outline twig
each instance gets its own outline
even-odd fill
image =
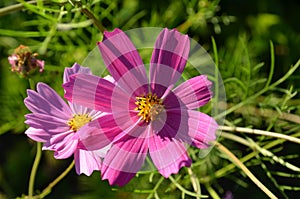
[[[261,147],[256,143],[252,140],[249,141],[245,139],[240,137],[233,134],[223,132],[221,135],[223,137],[240,143],[251,148],[255,151],[259,151],[262,154],[267,157],[271,157],[274,161],[286,167],[291,170],[298,172],[300,172],[300,168],[296,167],[296,166],[288,162],[277,156],[270,151],[266,149]]]
[[[259,188],[271,198],[273,199],[277,199],[277,197],[266,187],[258,180],[244,164],[232,153],[224,146],[218,142],[216,142],[214,143],[218,150],[224,153],[229,157],[230,157],[231,161],[234,163],[243,170],[246,175],[256,184]]]
[[[197,194],[198,196],[195,197],[198,199],[200,199],[201,191],[199,181],[197,177],[195,175],[190,167],[188,168],[187,169],[191,179],[192,185],[194,190]]]
[[[43,198],[50,193],[53,187],[61,180],[70,172],[73,167],[75,163],[74,164],[74,160],[73,160],[66,170],[62,173],[52,182],[43,190],[41,194],[38,195],[38,198]]]
[[[265,131],[257,129],[253,129],[241,127],[235,127],[223,126],[219,126],[219,130],[235,132],[247,133],[250,134],[261,135],[278,138],[283,139],[300,144],[300,139],[298,138],[283,134],[273,132]]]
[[[24,5],[21,3],[17,4],[16,4],[4,7],[5,8],[0,8],[0,16],[4,16],[5,15],[13,12],[18,11],[24,8]],[[34,0],[30,1],[26,2],[26,3],[30,4],[34,4],[37,3],[37,0]]]
[[[202,183],[206,183],[210,182],[213,178],[220,178],[231,172],[233,172],[236,165],[232,163],[231,163],[214,172],[214,176],[206,176],[200,179],[201,184]],[[277,139],[275,140],[270,142],[264,146],[263,147],[264,149],[268,149],[273,147],[286,141],[287,140]],[[240,161],[244,163],[245,162],[246,162],[257,155],[259,153],[258,151],[254,151],[241,158]],[[300,132],[296,133],[291,136],[297,137],[300,136]]]
[[[190,191],[189,191],[183,187],[171,176],[169,176],[169,178],[176,187],[183,192],[188,195],[196,197],[201,197],[201,195],[196,194]]]
[[[234,111],[236,113],[242,114],[253,115],[257,116],[258,115],[263,117],[278,116],[278,119],[284,120],[300,124],[300,116],[298,115],[293,114],[284,112],[280,113],[274,110],[269,109],[265,108],[258,108],[254,106],[248,105],[246,106],[241,107],[243,108],[239,108]],[[217,106],[221,109],[225,109],[225,107],[231,108],[235,105],[231,103],[219,102]],[[293,104],[300,104],[300,100],[299,102],[295,100],[294,100]]]
[[[92,20],[94,24],[98,29],[99,31],[103,33],[105,30],[105,29],[101,22],[95,17],[93,13],[91,13],[88,9],[84,7],[80,1],[76,1],[75,4],[79,6],[78,7],[82,8],[81,9],[81,12],[85,14],[88,18]]]

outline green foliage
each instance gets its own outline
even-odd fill
[[[23,134],[27,127],[24,123],[24,115],[29,112],[24,105],[23,101],[30,86],[28,79],[21,79],[18,75],[11,72],[7,58],[19,44],[26,45],[39,54],[38,58],[45,60],[45,71],[30,77],[34,83],[45,82],[62,95],[62,75],[64,68],[72,66],[74,62],[82,63],[89,53],[102,38],[103,26],[108,30],[118,27],[124,30],[140,27],[161,27],[176,28],[180,31],[188,34],[206,48],[215,61],[224,82],[216,82],[225,86],[227,101],[210,104],[204,110],[209,110],[213,104],[219,108],[215,119],[226,117],[225,123],[226,127],[242,127],[242,129],[224,129],[217,141],[226,147],[278,198],[294,198],[300,194],[299,161],[300,116],[299,83],[300,76],[299,67],[299,55],[300,37],[295,27],[288,23],[281,14],[273,11],[281,7],[274,2],[262,1],[246,2],[249,8],[257,7],[262,10],[255,13],[240,13],[235,1],[203,0],[158,1],[120,0],[84,0],[23,1],[13,2],[6,0],[0,2],[0,51],[2,55],[0,59],[1,66],[0,77],[1,84],[0,97],[0,108],[2,115],[0,119],[0,142],[2,162],[0,166],[0,198],[26,197],[30,170],[34,155],[34,144]],[[235,198],[266,198],[266,190],[262,191],[248,178],[251,174],[241,168],[231,155],[217,146],[204,158],[199,158],[202,152],[189,146],[188,151],[193,161],[192,169],[184,168],[177,174],[165,179],[157,171],[141,172],[124,188],[110,187],[107,182],[100,180],[99,173],[95,172],[91,177],[79,176],[72,172],[52,190],[46,198],[193,198],[221,198],[232,193]],[[51,153],[43,152],[42,163],[39,168],[35,194],[39,194],[47,185],[67,167],[69,160],[55,160]],[[151,51],[140,51],[143,57],[148,57]],[[296,3],[290,5],[290,8],[300,6]],[[229,10],[227,5],[232,5],[233,9]],[[190,69],[189,75],[196,74]],[[298,17],[294,19],[298,26]],[[261,131],[250,131],[256,129]]]

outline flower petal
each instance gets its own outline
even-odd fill
[[[64,73],[63,79],[63,83],[67,83],[69,80],[70,82],[69,78],[70,76],[78,73],[83,74],[92,74],[90,68],[86,67],[83,67],[76,63],[70,68],[65,68]]]
[[[192,145],[198,148],[207,148],[210,146],[209,142],[216,140],[216,132],[218,125],[215,120],[211,117],[205,114],[198,111],[185,109],[186,108],[173,108],[171,109],[166,109],[166,119],[163,121],[158,120],[153,122],[151,126],[154,133],[160,136],[164,139],[176,139],[190,145]]]
[[[148,140],[144,134],[146,134],[145,130],[141,135],[141,137],[135,137],[128,135],[124,137],[113,145],[104,159],[101,171],[102,173],[102,179],[108,179],[110,185],[117,185],[122,186],[128,183],[135,175],[139,171],[143,164],[147,154],[148,148]]]
[[[51,135],[49,132],[45,131],[42,129],[38,129],[30,127],[25,131],[25,133],[26,135],[33,140],[39,142],[45,142],[50,139]]]
[[[105,112],[112,112],[111,104],[112,96],[114,95],[114,99],[122,101],[129,98],[127,94],[126,94],[112,83],[102,78],[93,75],[83,74],[79,74],[75,75],[72,75],[69,82],[64,84],[63,86],[66,92],[64,97],[72,103],[77,103],[83,106],[93,109]]]
[[[211,88],[212,84],[207,78],[205,75],[201,75],[188,80],[181,84],[173,90],[173,91],[178,98],[184,103],[184,107],[181,108],[185,107],[189,109],[194,109],[204,105],[211,99],[212,95]]]
[[[76,74],[88,74],[92,75],[91,69],[87,67],[83,67],[76,63],[70,68],[65,68],[64,72],[63,83],[66,83],[70,81],[70,76]],[[93,118],[93,119],[98,117],[98,114],[99,116],[101,112],[85,107],[75,103],[68,102],[71,110],[72,110],[73,114],[87,114]]]
[[[72,114],[70,109],[66,103],[54,90],[47,85],[43,83],[38,83],[37,85],[37,89],[38,93],[32,90],[27,90],[28,96],[24,101],[24,102],[26,106],[30,111],[34,113],[38,113],[50,115],[60,118],[64,119],[68,119],[70,118]]]
[[[76,139],[74,139],[74,133],[70,133],[66,135],[59,134],[53,136],[51,142],[53,143],[52,145],[53,147],[51,148],[55,150],[54,155],[55,158],[58,159],[62,159],[69,158],[77,149],[78,144],[78,140]]]
[[[177,30],[174,29],[170,31],[165,28],[159,35],[156,41],[150,64],[150,78],[151,90],[159,97],[164,96],[165,92],[169,90],[173,87],[180,77],[183,71],[187,61],[189,53],[190,47],[189,36],[180,34]]]
[[[132,120],[128,117],[127,113],[121,113],[114,114],[110,114],[102,115],[95,120],[80,128],[77,133],[80,139],[83,146],[88,150],[98,150],[103,148],[115,141],[120,139],[130,131],[136,122]]]
[[[26,120],[25,123],[29,125],[31,127],[38,129],[43,129],[43,130],[53,134],[56,134],[62,132],[68,131],[70,128],[68,125],[66,120],[56,117],[49,115],[36,113],[33,113],[25,115]]]
[[[84,174],[88,176],[90,176],[91,175],[93,171],[99,171],[101,168],[101,161],[100,157],[96,155],[93,151],[89,151],[78,149],[76,151],[75,149],[74,156],[75,166],[76,172],[78,175],[83,173]]]
[[[138,52],[133,44],[128,37],[122,30],[118,29],[114,29],[114,31],[110,32],[105,31],[103,41],[98,43],[98,46],[108,70],[117,83],[125,90],[130,94],[138,88],[142,90],[148,91],[148,87],[140,88],[142,86],[148,83],[145,69],[141,58]],[[143,93],[140,90],[136,95]]]
[[[211,117],[205,114],[198,111],[190,110],[187,111],[188,115],[188,123],[187,125],[189,129],[187,135],[186,133],[182,131],[177,134],[177,139],[181,139],[183,140],[188,144],[190,144],[198,148],[203,149],[207,148],[211,145],[209,143],[216,140],[216,132],[218,128],[218,125],[216,121]]]
[[[162,175],[167,178],[168,177],[172,174],[178,173],[179,169],[184,166],[188,167],[190,166],[192,162],[187,153],[184,144],[179,141],[175,139],[167,139],[159,135],[155,135],[149,139],[149,152],[152,160],[154,164]]]

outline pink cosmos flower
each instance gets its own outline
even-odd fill
[[[26,119],[25,123],[30,126],[26,131],[27,136],[36,141],[44,143],[43,150],[50,150],[54,151],[54,157],[58,159],[64,159],[69,157],[74,154],[76,172],[79,174],[83,173],[90,176],[93,170],[100,170],[101,166],[101,162],[100,157],[103,157],[107,149],[104,149],[96,151],[88,151],[84,149],[77,134],[81,131],[81,127],[87,123],[97,118],[101,115],[101,112],[97,111],[75,104],[69,103],[69,105],[51,88],[47,85],[43,83],[37,83],[37,92],[31,90],[27,90],[28,96],[24,101],[26,106],[32,113],[25,115]],[[70,75],[78,73],[85,74],[91,74],[90,68],[82,67],[75,63],[72,68],[66,68],[64,72],[64,82],[70,81],[69,80]]]
[[[63,85],[66,91],[65,98],[72,102],[86,106],[90,108],[108,113],[91,122],[78,134],[83,145],[89,150],[94,150],[102,148],[108,144],[113,144],[104,158],[101,170],[103,179],[108,179],[110,184],[122,186],[129,182],[141,168],[148,153],[158,171],[166,178],[172,174],[178,172],[181,167],[191,165],[191,160],[187,153],[186,144],[194,146],[201,149],[209,147],[209,142],[216,139],[215,133],[218,126],[214,119],[204,113],[194,110],[206,104],[212,98],[211,83],[204,74],[193,78],[172,89],[181,76],[188,58],[190,47],[189,37],[174,30],[163,29],[159,35],[156,41],[150,64],[150,74],[148,80],[143,62],[132,42],[122,30],[116,29],[112,32],[105,32],[103,41],[98,43],[101,53],[108,70],[116,82],[115,84],[99,77],[87,74],[72,75],[69,82]]]

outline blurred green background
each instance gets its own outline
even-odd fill
[[[24,123],[24,116],[28,111],[23,103],[29,84],[27,78],[20,78],[17,73],[12,73],[7,58],[21,44],[26,45],[39,54],[38,58],[45,60],[45,72],[31,76],[34,82],[44,81],[62,95],[62,73],[65,67],[70,67],[75,62],[81,63],[102,37],[102,34],[82,10],[87,8],[108,31],[117,27],[126,30],[142,27],[159,27],[176,28],[199,42],[217,62],[226,90],[228,108],[243,102],[241,107],[227,114],[225,123],[233,125],[283,133],[290,135],[299,132],[300,126],[299,116],[300,110],[299,91],[300,73],[299,68],[278,86],[268,89],[255,99],[250,98],[263,89],[272,68],[272,54],[275,58],[274,73],[271,84],[287,74],[300,57],[300,32],[299,19],[300,1],[270,0],[255,0],[251,1],[237,0],[164,0],[154,0],[150,1],[134,0],[117,1],[113,0],[91,0],[72,2],[62,0],[46,1],[17,1],[1,0],[0,5],[0,109],[1,113],[0,122],[0,199],[20,197],[27,192],[29,176],[35,153],[35,143],[23,135],[27,127]],[[184,193],[168,179],[161,180],[161,176],[156,173],[140,174],[123,188],[111,188],[106,181],[100,181],[100,173],[95,172],[91,177],[77,176],[74,170],[58,184],[46,198],[148,198],[182,198]],[[200,160],[194,155],[194,171],[201,184],[202,194],[212,198],[225,198],[231,194],[235,198],[269,198],[236,167],[228,167],[231,163],[225,155],[214,149],[207,158]],[[274,157],[256,154],[245,163],[256,176],[280,198],[300,198],[300,173],[274,161]],[[52,152],[44,151],[37,175],[36,190],[41,190],[63,171],[72,160],[54,160]],[[270,150],[274,155],[299,167],[299,145],[279,140]],[[240,160],[254,150],[222,136],[218,140],[230,149]],[[185,168],[174,177],[186,190],[194,191]],[[267,137],[238,134],[244,139],[251,139],[263,147],[275,140]],[[296,120],[283,118],[282,113],[288,114]],[[198,154],[197,149],[190,149],[191,154]],[[186,194],[185,198],[193,198]]]

